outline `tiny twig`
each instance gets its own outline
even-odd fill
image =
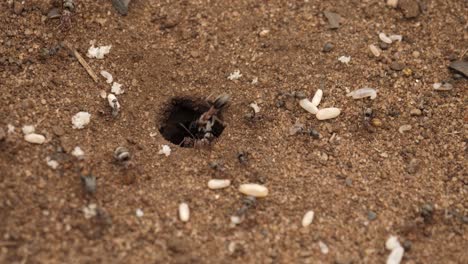
[[[87,72],[97,84],[98,81],[98,77],[97,76],[89,65],[85,60],[78,52],[78,51],[71,46],[70,43],[66,42],[63,44],[72,51],[74,55],[82,66],[84,67]]]

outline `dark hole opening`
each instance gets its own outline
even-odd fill
[[[199,142],[206,137],[205,131],[199,131],[195,123],[200,117],[204,113],[211,108],[209,103],[202,100],[195,100],[184,98],[173,98],[167,108],[163,116],[162,124],[159,130],[163,137],[174,144],[184,147],[192,147],[195,145],[195,141]],[[213,139],[219,137],[225,128],[223,124],[218,121],[215,121],[211,129],[212,136],[208,142],[211,143]],[[220,112],[216,116],[222,123],[222,116]]]

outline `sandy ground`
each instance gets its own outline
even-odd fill
[[[403,263],[468,263],[468,215],[466,159],[467,80],[446,68],[452,60],[466,60],[468,2],[461,0],[421,0],[416,10],[395,9],[378,0],[310,1],[132,1],[128,17],[118,16],[109,1],[76,0],[69,30],[57,19],[46,18],[55,1],[0,1],[0,263],[384,263],[390,251],[385,248],[386,238],[395,234],[405,249]],[[209,148],[181,148],[165,140],[159,132],[169,103],[175,97],[199,99],[224,93],[231,94],[230,104],[222,114],[227,128]],[[58,48],[63,40],[71,43],[97,73],[106,69],[126,92],[118,97],[122,108],[115,119],[106,100],[100,97],[101,90],[110,93],[110,86],[102,76],[96,84],[66,48]],[[311,98],[319,87],[325,92],[320,107],[339,107],[342,112],[337,118],[323,121],[303,110],[290,94],[299,90]],[[241,207],[245,198],[238,190],[239,185],[247,182],[263,184],[269,189],[269,196],[260,199],[246,212],[244,221],[235,227],[229,218]],[[112,45],[110,53],[100,60],[85,57],[92,39],[99,45]],[[45,136],[45,144],[34,145],[25,141],[21,129],[25,125],[35,125],[36,132]],[[354,100],[346,92],[367,86],[377,89],[377,98]],[[96,195],[85,194],[79,175],[90,172],[97,178]],[[92,121],[83,129],[72,129],[71,117],[80,111],[90,112]],[[132,156],[128,167],[114,162],[113,151],[120,146],[128,148]],[[213,178],[231,179],[231,186],[221,190],[208,190],[207,181]],[[403,41],[384,46],[377,35],[381,32],[403,35]],[[178,219],[177,210],[180,202],[187,202],[191,211],[190,220],[185,224]],[[324,11],[337,12],[343,19],[338,29],[330,29]],[[319,139],[304,132],[290,136],[290,129],[296,122],[319,133]],[[316,212],[313,222],[309,227],[301,227],[302,216],[309,210]],[[86,220],[83,208],[97,204],[98,215]],[[432,84],[444,81],[453,85],[451,91],[435,91]],[[158,154],[162,144],[169,144],[173,152],[168,157]],[[86,153],[83,161],[70,154],[77,145]],[[369,50],[370,43],[383,48],[378,59]],[[253,118],[249,105],[255,101],[262,110]],[[56,170],[47,165],[46,157],[59,162]],[[242,77],[229,81],[228,76],[238,69]],[[339,56],[351,56],[349,64],[338,62]],[[410,124],[411,130],[400,133],[399,127]],[[334,46],[329,52],[322,51],[327,42]],[[327,245],[328,253],[320,249],[319,243]],[[137,218],[136,209],[143,211],[143,216]],[[8,125],[16,128],[8,134]]]

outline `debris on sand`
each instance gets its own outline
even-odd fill
[[[25,134],[24,139],[28,142],[34,144],[43,144],[45,141],[45,137],[42,135],[34,133],[31,133],[26,135]]]
[[[327,19],[329,24],[329,28],[332,29],[337,29],[340,27],[340,23],[342,20],[342,19],[339,14],[333,12],[325,11],[324,14]]]
[[[350,62],[351,58],[350,56],[342,56],[337,59],[342,63],[347,64]]]
[[[84,158],[84,154],[85,154],[83,150],[78,146],[76,146],[71,153],[72,155],[81,160],[82,159]]]
[[[55,170],[56,169],[58,168],[59,164],[56,160],[51,159],[50,157],[46,157],[46,162],[49,167]]]
[[[171,150],[170,146],[166,145],[162,145],[161,149],[159,150],[158,154],[163,155],[167,156],[166,157],[170,155],[171,154]]]
[[[79,112],[73,116],[72,119],[72,124],[74,129],[82,129],[87,125],[89,124],[91,115],[87,112]]]
[[[404,249],[399,242],[397,237],[395,236],[390,236],[387,240],[385,244],[386,248],[391,251],[391,252],[387,259],[386,264],[399,264],[401,261],[403,257],[404,251]]]
[[[106,80],[106,82],[110,84],[111,83],[113,82],[113,76],[108,72],[104,70],[103,69],[100,73]]]
[[[253,103],[252,103],[249,105],[253,110],[255,114],[258,114],[260,112],[260,108],[256,102],[255,102]]]
[[[179,211],[178,209],[179,215],[179,217],[181,221],[185,222],[189,221],[190,216],[190,212],[189,207],[187,203],[181,203],[179,206]]]
[[[462,60],[458,60],[460,61],[454,61],[450,63],[449,68],[461,73],[462,74],[466,77],[468,78],[468,61]]]
[[[398,130],[400,134],[401,133],[402,134],[406,132],[407,131],[411,130],[412,128],[412,126],[408,124],[400,126]]]
[[[139,208],[137,210],[136,208],[135,215],[139,218],[140,218],[144,216],[144,212]]]
[[[212,179],[208,181],[208,185],[209,189],[216,190],[216,189],[220,189],[228,187],[231,183],[232,182],[228,179]]]
[[[93,203],[86,206],[82,209],[84,214],[85,219],[90,219],[95,216],[97,215],[97,205]]]
[[[95,194],[97,187],[96,178],[94,175],[88,174],[90,175],[82,175],[80,176],[82,183],[84,189],[87,194],[91,194],[91,195]]]
[[[24,135],[26,135],[31,134],[35,132],[35,127],[32,125],[26,125],[22,127],[22,131]]]
[[[351,97],[354,99],[359,99],[363,98],[370,97],[371,100],[375,99],[377,95],[377,91],[375,89],[366,87],[351,92],[346,95],[347,97]]]
[[[268,189],[264,186],[263,185],[248,183],[250,184],[244,184],[240,185],[239,190],[243,194],[255,197],[266,197],[268,194]]]
[[[332,43],[328,42],[326,44],[325,42],[324,48],[323,46],[322,52],[328,53],[329,52],[334,48],[334,45]]]
[[[388,37],[385,33],[381,32],[380,34],[379,32],[379,39],[383,42],[389,44],[391,44],[393,42],[391,38]]]
[[[112,46],[112,45],[96,47],[93,44],[88,50],[87,57],[91,58],[102,59],[103,59],[105,55],[109,53]]]
[[[228,79],[232,81],[235,80],[237,80],[242,77],[242,73],[241,75],[240,70],[236,70],[228,76]]]
[[[433,89],[437,91],[448,91],[453,89],[453,85],[449,83],[443,82],[445,83],[434,83],[433,85]]]
[[[109,104],[112,109],[112,114],[115,118],[117,116],[120,111],[121,105],[120,107],[120,102],[119,104],[118,100],[114,94],[110,93],[107,97],[108,101]]]
[[[7,133],[10,134],[14,133],[15,131],[15,126],[11,125],[12,124],[7,124]]]
[[[113,84],[112,83],[111,92],[115,94],[115,95],[119,95],[124,93],[124,90],[120,87],[122,87],[122,84],[115,82]]]
[[[310,210],[311,211],[307,211],[302,220],[302,226],[305,227],[309,226],[313,221],[314,217],[314,211]]]

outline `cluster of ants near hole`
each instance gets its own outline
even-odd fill
[[[227,108],[230,96],[226,94],[222,94],[216,98],[213,102],[209,102],[210,95],[202,102],[185,98],[174,98],[171,102],[165,113],[166,118],[159,130],[163,137],[172,143],[182,147],[191,148],[199,148],[211,145],[214,140],[223,132],[225,125],[222,119],[222,111]]]

